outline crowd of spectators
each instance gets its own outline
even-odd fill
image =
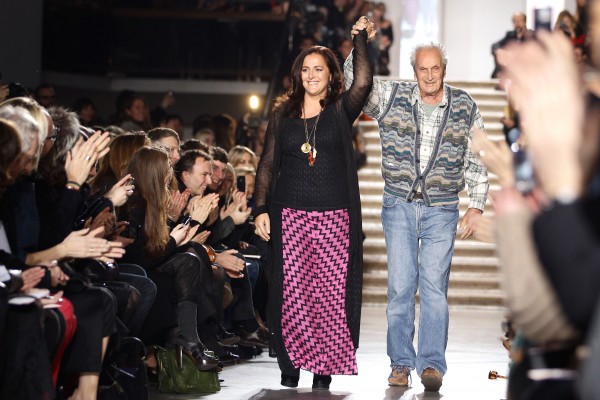
[[[490,194],[495,215],[483,218],[477,232],[479,239],[496,242],[510,315],[506,324],[511,363],[508,384],[508,399],[597,399],[600,350],[598,253],[600,246],[598,231],[599,100],[600,36],[600,1],[577,1],[576,18],[566,11],[560,13],[551,32],[537,31],[529,33],[531,40],[512,40],[497,49],[500,84],[508,93],[511,109],[517,112],[516,129],[506,129],[507,142],[493,142],[482,132],[474,133],[473,150],[499,181],[500,190]],[[517,31],[524,15],[518,12],[513,20]]]
[[[115,125],[97,125],[103,121],[96,113],[93,100],[80,98],[70,111],[56,104],[56,91],[52,85],[42,85],[29,95],[17,85],[2,86],[0,105],[1,176],[0,255],[0,354],[1,398],[55,398],[57,391],[72,399],[95,398],[96,393],[114,385],[114,376],[106,371],[114,366],[125,337],[138,337],[148,348],[144,358],[150,377],[156,379],[157,362],[152,345],[178,348],[193,359],[200,370],[213,370],[259,354],[268,346],[268,331],[264,322],[267,293],[265,267],[268,257],[266,243],[256,238],[250,217],[257,155],[250,147],[237,143],[235,119],[227,115],[198,117],[194,123],[198,137],[181,142],[181,119],[166,112],[174,100],[169,92],[158,107],[150,111],[143,97],[127,90],[118,95],[116,113],[105,120]],[[259,149],[263,143],[254,135],[250,146]]]
[[[157,381],[156,345],[175,348],[193,359],[200,370],[216,370],[260,354],[269,344],[265,319],[268,290],[265,267],[270,256],[265,243],[255,236],[251,214],[256,168],[263,149],[267,121],[247,115],[237,119],[225,113],[218,115],[199,114],[191,123],[192,137],[184,141],[184,120],[172,112],[176,97],[167,92],[158,105],[152,108],[141,94],[125,89],[116,96],[114,113],[101,116],[93,99],[82,95],[72,105],[60,104],[55,86],[43,83],[32,91],[16,84],[0,84],[0,179],[0,337],[0,398],[50,398],[93,399],[99,393],[130,383],[114,375],[124,355],[138,354],[126,362],[143,364],[152,383]],[[303,12],[314,12],[312,22],[298,25],[296,35],[308,44],[330,45],[339,49],[341,63],[352,48],[345,35],[355,14],[377,9],[377,23],[391,35],[391,24],[383,18],[384,8],[369,2],[336,1],[334,5],[321,4],[317,7],[302,3]],[[129,338],[138,338],[142,351],[123,349]],[[391,38],[380,37],[382,44],[391,44]],[[324,21],[336,21],[332,30]],[[220,2],[205,2],[206,8]]]

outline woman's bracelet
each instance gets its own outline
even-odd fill
[[[78,190],[82,187],[81,186],[78,182],[72,181],[67,181],[66,185],[67,189],[72,190]]]

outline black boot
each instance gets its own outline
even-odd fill
[[[314,374],[312,388],[318,390],[328,390],[332,379],[330,375],[322,375]]]
[[[297,370],[297,373],[290,375],[287,374],[282,372],[281,375],[281,385],[284,386],[292,388],[296,388],[298,386],[299,378],[299,370]]]
[[[177,307],[178,315],[178,320],[181,333],[170,341],[170,345],[175,347],[177,351],[177,360],[180,368],[182,367],[183,357],[184,353],[194,359],[199,370],[208,370],[217,368],[219,364],[219,360],[212,356],[205,353],[205,348],[198,336],[197,329],[197,305],[190,301],[179,302]]]

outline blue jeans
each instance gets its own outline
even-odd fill
[[[447,369],[445,354],[447,342],[449,317],[448,313],[447,296],[448,282],[458,220],[458,205],[428,207],[421,199],[408,203],[398,197],[383,194],[382,221],[386,241],[388,265],[387,350],[393,366],[407,366],[421,374],[423,368],[432,367],[444,375]],[[418,286],[420,293],[420,314],[417,357],[413,344],[415,313],[415,296]]]

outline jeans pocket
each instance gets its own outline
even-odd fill
[[[459,203],[454,203],[456,204],[449,204],[441,205],[440,208],[445,211],[452,212],[456,212],[458,211]]]
[[[395,197],[384,193],[383,195],[382,206],[386,208],[388,208],[392,207],[396,205],[398,199]]]

